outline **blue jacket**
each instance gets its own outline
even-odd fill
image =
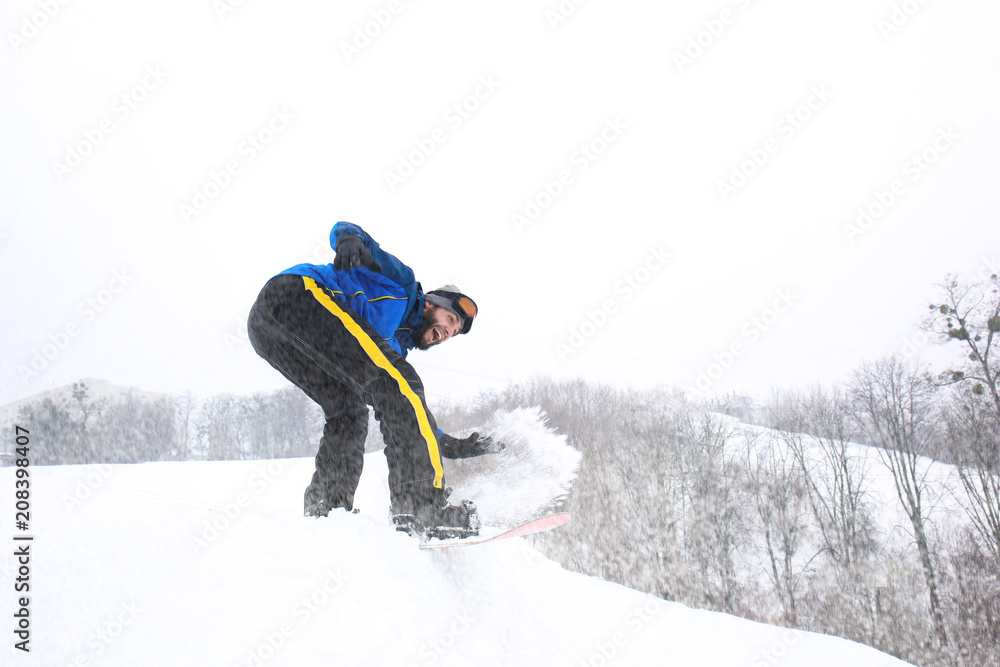
[[[415,279],[413,271],[391,254],[386,252],[360,227],[348,222],[337,222],[330,232],[330,246],[335,249],[337,238],[346,234],[360,237],[381,267],[381,273],[362,266],[346,271],[335,270],[332,264],[322,265],[300,264],[283,271],[280,275],[290,274],[310,277],[331,290],[351,309],[367,321],[390,346],[404,357],[415,346],[411,335],[423,320],[424,295],[420,285]]]

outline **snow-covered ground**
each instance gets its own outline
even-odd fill
[[[15,581],[19,565],[14,559],[14,468],[0,469],[2,515],[10,521],[0,567],[0,603],[7,627],[4,664],[58,666],[120,665],[124,666],[399,665],[663,665],[700,667],[885,666],[906,664],[875,650],[842,639],[759,624],[723,614],[695,610],[617,585],[565,570],[540,555],[523,539],[446,551],[420,551],[412,538],[394,531],[385,521],[388,503],[385,456],[369,453],[357,502],[362,514],[337,513],[322,520],[301,517],[301,493],[311,473],[311,459],[239,462],[199,462],[43,467],[31,469],[30,653],[14,649]]]
[[[892,474],[878,448],[858,443],[845,443],[845,457],[849,459],[853,476],[864,492],[864,504],[884,544],[900,550],[914,549],[911,523],[898,497]],[[969,503],[955,466],[920,455],[915,463],[919,479],[923,480],[922,503],[929,531],[966,526],[968,521],[964,507]],[[781,432],[774,429],[742,423],[730,417],[719,415],[737,435],[726,447],[737,457],[750,452],[752,458],[759,456],[763,447],[773,448],[788,465],[795,465],[794,456],[788,451]],[[830,461],[824,458],[823,448],[818,438],[802,434],[802,446],[812,474],[830,481]],[[747,438],[755,437],[752,445],[747,445]],[[810,556],[814,553],[805,548],[802,553]]]

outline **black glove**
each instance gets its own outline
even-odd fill
[[[336,270],[347,271],[362,265],[375,271],[381,271],[381,266],[374,258],[362,239],[356,236],[346,234],[337,238],[335,249],[336,253],[333,265]]]
[[[440,452],[443,457],[451,459],[458,459],[475,457],[491,453],[496,453],[505,449],[505,445],[501,442],[495,441],[490,437],[480,438],[477,431],[466,438],[458,439],[446,434],[441,434],[438,439]]]

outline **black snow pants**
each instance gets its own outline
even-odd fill
[[[278,275],[264,286],[251,310],[248,320],[249,338],[256,352],[322,407],[326,421],[316,458],[313,482],[325,486],[331,506],[351,508],[362,469],[370,405],[382,432],[389,469],[389,485],[393,512],[414,512],[438,500],[445,483],[437,439],[437,426],[426,406],[422,383],[411,365],[374,331],[370,324],[347,307],[337,294],[306,276]]]

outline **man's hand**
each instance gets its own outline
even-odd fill
[[[446,458],[453,459],[471,458],[486,454],[499,452],[505,449],[505,445],[488,437],[480,438],[477,431],[466,438],[458,439],[446,434],[441,434],[438,439],[441,455]]]
[[[335,248],[336,254],[334,261],[334,268],[338,270],[347,271],[362,265],[380,273],[381,267],[377,261],[373,258],[371,253],[362,240],[356,236],[346,234],[338,237]]]

